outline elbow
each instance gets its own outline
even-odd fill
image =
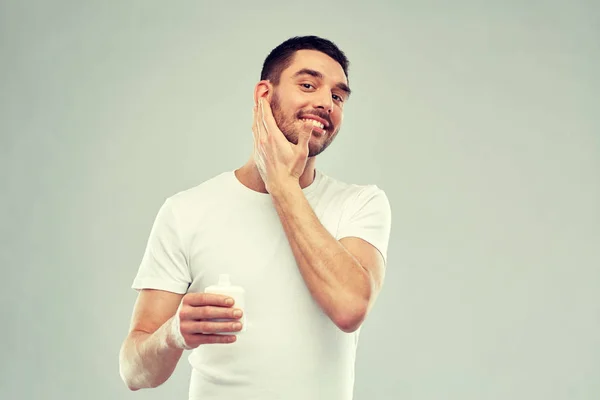
[[[345,320],[340,322],[336,322],[336,324],[340,330],[341,330],[346,333],[352,333],[356,331],[362,324],[363,320],[355,319],[353,320]]]
[[[141,389],[141,387],[134,382],[130,373],[127,372],[126,368],[123,363],[122,359],[119,366],[119,372],[121,379],[129,390],[132,391],[136,391]]]
[[[126,382],[126,384],[127,388],[131,391],[137,391],[141,389],[142,388],[138,387]]]
[[[122,347],[119,357],[119,374],[121,379],[130,391],[137,391],[141,389],[148,388],[152,388],[158,385],[152,385],[150,381],[146,375],[145,377],[143,372],[136,370],[130,360],[127,359],[125,352],[125,346]]]
[[[136,391],[141,389],[135,385],[133,381],[132,376],[130,369],[127,364],[126,351],[126,341],[122,346],[119,353],[119,375],[121,379],[128,389],[132,391]]]
[[[352,333],[359,329],[366,317],[368,308],[368,302],[360,301],[350,306],[346,305],[332,320],[339,329],[346,333]]]
[[[366,318],[372,304],[376,291],[369,281],[360,291],[346,296],[342,296],[341,300],[338,304],[337,309],[332,319],[336,326],[345,333],[350,333],[354,332],[360,328]]]
[[[127,388],[131,391],[136,391],[140,389],[140,387],[137,387],[131,379],[125,375],[124,374],[122,370],[121,369],[120,374],[121,380],[123,381]]]
[[[125,369],[121,363],[120,370],[120,376],[122,380],[130,391],[138,391],[142,389],[150,389],[155,388],[161,385],[164,381],[157,382],[152,380],[147,376],[142,373],[137,373],[126,368]]]
[[[133,376],[124,374],[122,370],[120,374],[122,380],[130,391],[137,391],[146,388],[153,388],[159,385],[154,385],[149,382],[144,382],[143,380],[134,378]]]

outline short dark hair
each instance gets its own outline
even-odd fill
[[[263,63],[261,74],[261,80],[270,80],[273,84],[278,85],[282,71],[286,69],[292,62],[295,52],[299,50],[314,50],[319,51],[329,56],[339,63],[348,79],[348,73],[349,61],[345,55],[332,41],[315,36],[297,36],[289,39],[282,43],[272,50]]]

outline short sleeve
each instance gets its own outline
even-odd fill
[[[181,235],[174,210],[172,201],[169,197],[163,204],[159,210],[152,227],[142,260],[132,286],[133,289],[158,289],[182,294],[186,293],[191,281],[191,276],[186,254],[182,244]]]
[[[380,251],[387,265],[387,256],[391,226],[391,208],[387,197],[384,191],[374,185],[369,185],[362,189],[352,200],[348,202],[343,211],[337,234],[336,239],[339,240],[345,237],[358,237],[368,242]]]

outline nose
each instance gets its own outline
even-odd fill
[[[329,115],[333,110],[333,99],[331,94],[328,90],[321,91],[315,96],[313,104],[314,107],[326,111]]]

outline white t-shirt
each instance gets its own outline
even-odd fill
[[[329,319],[312,297],[301,275],[270,195],[254,191],[241,184],[232,170],[220,174],[196,186],[167,198],[154,221],[144,256],[133,284],[133,289],[152,288],[178,293],[203,292],[206,287],[217,283],[220,274],[229,274],[231,283],[245,288],[245,303],[246,331],[239,334],[236,343],[202,345],[191,351],[188,360],[193,368],[190,386],[190,399],[212,400],[217,399],[271,400],[280,399],[324,399],[351,400],[353,394],[355,357],[360,329],[350,334],[343,332]],[[314,181],[303,192],[323,226],[337,239],[352,236],[362,238],[376,247],[386,260],[391,221],[391,210],[385,193],[375,185],[351,185],[334,179],[317,170]]]

